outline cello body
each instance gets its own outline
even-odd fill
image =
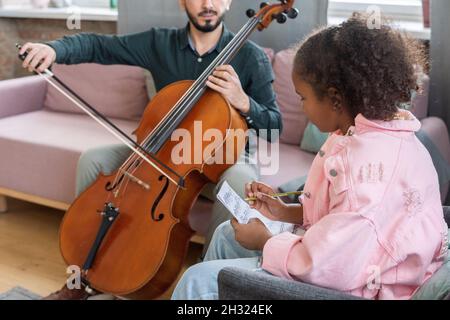
[[[219,147],[233,146],[232,162],[224,160],[222,164],[193,163],[173,165],[172,152],[178,141],[167,141],[155,156],[185,178],[185,189],[170,183],[167,178],[144,162],[132,175],[149,185],[149,190],[132,181],[128,181],[117,196],[106,188],[119,173],[108,176],[102,175],[76,199],[64,217],[60,231],[60,249],[67,265],[82,266],[90,250],[103,219],[101,213],[107,199],[120,209],[120,214],[105,237],[96,257],[94,265],[84,276],[90,286],[99,291],[134,299],[153,299],[159,297],[172,285],[181,270],[193,232],[189,225],[188,215],[203,187],[209,182],[217,183],[223,172],[233,164],[244,150],[246,142],[229,134],[231,129],[246,130],[247,125],[238,112],[218,93],[208,89],[179,127],[196,139],[210,129],[219,130],[224,138]],[[183,81],[167,86],[150,102],[136,131],[137,141],[141,142],[166,115],[191,85],[192,81]],[[202,143],[191,143],[192,149],[191,155],[202,151],[209,142],[202,139]],[[229,150],[223,150],[224,157],[230,157]],[[202,132],[199,132],[198,123],[202,123]]]

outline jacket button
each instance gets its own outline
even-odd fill
[[[338,172],[334,169],[330,170],[330,175],[333,177],[337,177],[338,176]]]

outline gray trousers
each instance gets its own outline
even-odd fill
[[[227,181],[234,190],[243,197],[245,196],[245,184],[259,179],[259,170],[257,164],[250,164],[249,157],[244,151],[239,160],[239,163],[228,169],[222,176],[217,186],[211,185],[206,186],[201,194],[214,202],[212,212],[212,217],[210,222],[205,240],[204,253],[206,253],[215,230],[220,225],[232,217],[228,210],[217,200],[216,195],[224,181]],[[110,145],[105,147],[95,148],[83,153],[78,163],[76,186],[77,196],[85,190],[95,181],[100,173],[108,175],[117,170],[131,154],[130,149],[124,145]]]

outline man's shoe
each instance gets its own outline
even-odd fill
[[[69,289],[66,284],[61,290],[60,290],[51,294],[48,296],[42,299],[43,300],[86,300],[92,295],[88,294],[83,286],[81,289]]]

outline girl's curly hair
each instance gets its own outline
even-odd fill
[[[416,41],[401,32],[390,27],[384,20],[379,29],[369,29],[370,18],[368,14],[354,13],[350,19],[336,27],[317,30],[301,43],[296,55],[294,65],[294,71],[313,87],[319,98],[323,98],[329,88],[334,87],[341,93],[346,104],[354,116],[360,113],[368,119],[379,120],[386,120],[391,119],[402,105],[410,103],[413,91],[420,89],[417,70],[424,66],[424,48]]]

